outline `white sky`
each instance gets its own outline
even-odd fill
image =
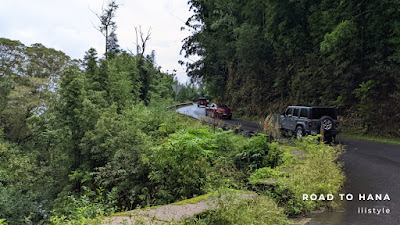
[[[62,51],[74,59],[82,59],[85,53],[89,48],[94,47],[100,55],[104,54],[104,36],[93,27],[100,23],[91,10],[100,14],[103,3],[106,7],[108,0],[0,0],[0,37],[17,40],[28,46],[34,43],[41,43],[47,47]],[[153,49],[156,53],[156,61],[164,72],[176,69],[179,82],[184,83],[189,80],[185,73],[186,67],[178,65],[178,60],[185,58],[179,54],[182,44],[182,40],[192,33],[180,30],[184,23],[192,14],[186,0],[117,0],[121,7],[116,11],[117,35],[121,49],[136,51],[135,44],[136,38],[134,26],[141,26],[146,33],[151,26],[151,38],[148,42],[145,53],[150,54]]]

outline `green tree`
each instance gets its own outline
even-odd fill
[[[63,69],[70,61],[69,57],[62,52],[47,48],[40,44],[34,44],[30,47],[26,47],[18,42],[2,39],[2,50],[5,50],[0,54],[4,55],[4,66],[2,70],[4,74],[0,79],[1,85],[6,88],[0,92],[2,93],[1,98],[5,103],[0,115],[5,130],[5,134],[11,141],[20,142],[26,139],[30,136],[30,132],[26,122],[28,118],[44,109],[48,100],[49,92],[55,88],[55,82],[60,76]]]

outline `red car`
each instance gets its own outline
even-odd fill
[[[208,107],[206,107],[206,115],[208,116],[220,118],[224,118],[231,119],[233,110],[228,107],[227,105],[223,104],[217,104],[213,103]]]

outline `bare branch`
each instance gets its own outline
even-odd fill
[[[146,47],[147,41],[151,40],[150,39],[151,33],[151,26],[149,29],[146,36],[141,29],[141,26],[137,27],[135,25],[136,40],[137,54],[139,54],[144,55],[144,54]],[[140,37],[141,45],[140,47],[138,38]]]

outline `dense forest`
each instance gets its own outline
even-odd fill
[[[100,22],[99,31],[103,33],[106,41],[104,56],[99,56],[96,50],[90,47],[83,59],[73,60],[62,52],[37,43],[27,47],[19,41],[0,37],[0,224],[20,224],[65,223],[65,220],[92,218],[120,209],[125,209],[147,204],[154,199],[150,197],[151,188],[145,189],[149,182],[148,175],[149,171],[140,158],[142,153],[152,146],[160,136],[165,137],[168,133],[159,130],[160,124],[168,125],[176,122],[172,114],[165,111],[166,106],[172,104],[174,93],[170,85],[175,83],[173,74],[167,74],[160,71],[160,67],[155,64],[154,53],[145,55],[145,42],[138,44],[136,54],[120,49],[115,31],[117,26],[113,21],[118,5],[112,0],[99,17]]]
[[[199,61],[186,63],[192,80],[201,82],[206,85],[207,92],[218,100],[230,104],[234,109],[262,117],[270,113],[282,112],[287,105],[323,105],[336,107],[345,119],[344,127],[350,126],[363,133],[385,134],[400,137],[400,16],[400,0],[369,1],[331,0],[298,1],[290,0],[277,1],[273,0],[254,0],[246,1],[224,0],[207,1],[201,0],[190,0],[189,3],[194,15],[186,21],[186,28],[193,31],[193,35],[186,38],[182,50],[186,56],[195,55],[201,56]]]
[[[94,190],[94,177],[109,177],[100,182],[117,182],[113,176],[132,176],[131,172],[125,171],[123,175],[120,168],[124,163],[134,166],[138,156],[131,151],[138,152],[145,148],[151,141],[147,138],[146,131],[151,131],[153,126],[157,126],[166,121],[160,121],[151,113],[155,113],[154,105],[163,105],[172,104],[174,76],[160,72],[151,55],[145,56],[141,54],[133,55],[121,50],[117,53],[108,53],[108,58],[99,58],[95,49],[88,49],[83,60],[72,60],[62,52],[37,44],[26,46],[18,41],[1,38],[0,43],[1,64],[0,73],[1,96],[0,123],[1,128],[0,147],[1,164],[0,169],[0,215],[12,224],[18,224],[31,213],[30,219],[37,222],[49,215],[48,207],[59,202],[59,209],[68,203],[68,196]],[[137,158],[126,157],[127,153]],[[122,183],[130,179],[121,178]],[[127,148],[133,144],[135,148]],[[97,175],[92,174],[97,170]]]

